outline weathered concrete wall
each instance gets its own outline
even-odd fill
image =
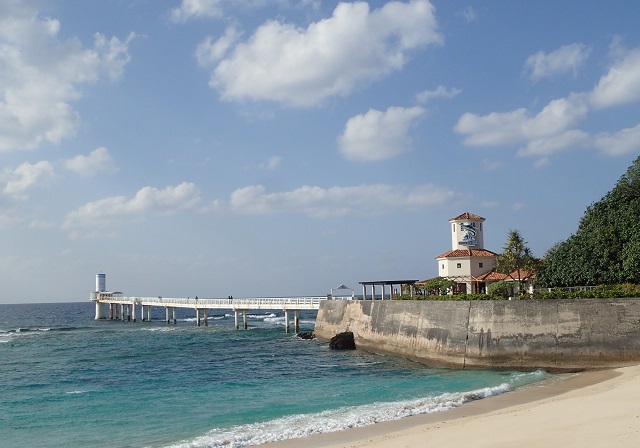
[[[640,299],[583,299],[579,300],[465,301],[346,301],[340,300],[322,301],[314,331],[318,338],[326,340],[343,331],[353,331],[357,348],[373,352],[393,354],[434,366],[459,368],[528,369],[542,368],[554,371],[572,371],[620,366],[640,362]]]

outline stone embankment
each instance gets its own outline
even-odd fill
[[[409,301],[331,300],[323,301],[319,309],[314,331],[318,339],[327,341],[337,334],[347,331],[353,332],[357,348],[372,352],[396,355],[436,367],[486,369],[507,369],[528,370],[540,368],[556,372],[568,372],[616,367],[640,363],[640,299],[581,299],[574,300],[462,301]]]

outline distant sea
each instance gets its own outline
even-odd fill
[[[418,414],[444,411],[472,400],[498,394],[548,378],[545,372],[454,371],[430,368],[401,359],[357,351],[334,351],[318,340],[305,340],[284,332],[284,319],[282,311],[258,312],[249,315],[249,330],[233,330],[233,313],[209,315],[208,327],[196,327],[194,310],[179,309],[177,326],[164,323],[164,309],[155,308],[151,322],[94,321],[94,304],[84,303],[0,305],[0,447],[241,447],[372,424]],[[315,312],[301,312],[301,331],[313,330]]]

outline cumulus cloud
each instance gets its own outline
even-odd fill
[[[77,156],[64,162],[64,166],[68,169],[82,176],[89,177],[101,173],[113,173],[118,170],[107,148],[103,147],[99,147],[92,151],[88,156],[82,155]]]
[[[522,108],[507,112],[494,112],[484,115],[464,113],[459,119],[453,130],[465,136],[464,143],[473,146],[519,145],[517,155],[543,157],[534,166],[539,167],[547,165],[552,154],[568,149],[594,147],[609,155],[621,155],[631,153],[640,149],[640,125],[615,132],[591,135],[575,127],[593,110],[612,107],[640,101],[640,48],[628,50],[614,46],[613,52],[615,60],[591,91],[570,94],[566,97],[552,100],[537,114],[533,115],[529,110]],[[561,52],[548,55],[547,62],[539,64],[539,71],[531,71],[539,76],[560,71],[560,67],[571,67],[577,65],[572,62],[564,66],[559,62],[555,65],[550,60],[560,59]],[[568,55],[573,53],[567,50],[565,57],[574,61],[579,60],[578,55],[572,59]],[[573,52],[577,54],[584,48],[579,47]],[[560,49],[574,48],[570,45]]]
[[[367,2],[339,3],[331,17],[311,24],[306,28],[300,28],[288,23],[269,21],[260,26],[249,39],[234,46],[229,56],[221,61],[212,72],[210,87],[219,90],[224,100],[270,100],[293,106],[303,107],[316,105],[331,96],[348,94],[361,85],[375,80],[403,67],[410,51],[431,44],[441,43],[442,38],[438,30],[433,6],[426,0],[412,0],[406,3],[393,1],[378,9],[371,11]]]
[[[594,140],[594,144],[599,150],[605,154],[615,156],[629,154],[640,150],[640,124],[639,124],[632,128],[626,128],[612,134],[610,133],[602,133],[595,136]]]
[[[591,100],[593,105],[597,108],[609,107],[629,103],[640,101],[640,47],[628,52],[609,69],[608,73],[601,78],[591,94]]]
[[[23,2],[3,2],[0,6],[0,151],[37,148],[43,142],[56,143],[73,135],[79,120],[78,114],[69,104],[81,97],[78,85],[94,82],[102,78],[117,79],[122,75],[124,67],[130,60],[128,46],[135,34],[130,34],[124,42],[114,37],[108,38],[100,34],[95,34],[93,48],[84,48],[77,39],[59,40],[58,35],[60,24],[56,19],[40,17],[38,11]]]
[[[456,96],[462,92],[462,90],[457,88],[447,88],[444,86],[439,86],[434,90],[426,90],[419,93],[416,97],[416,99],[419,103],[423,104],[433,99],[440,98],[444,98],[448,99],[452,98]]]
[[[221,4],[221,0],[182,0],[180,5],[170,11],[170,19],[175,22],[179,23],[183,23],[193,18],[218,18],[223,16],[223,10]]]
[[[277,169],[280,165],[282,161],[282,157],[280,156],[271,156],[266,162],[259,165],[259,168],[264,170],[271,171]]]
[[[589,134],[580,130],[573,129],[546,137],[531,140],[527,142],[526,146],[518,150],[517,156],[548,156],[562,150],[580,148],[588,145],[591,140]]]
[[[67,215],[63,227],[67,229],[90,228],[96,228],[108,226],[119,220],[148,213],[171,214],[195,207],[200,201],[200,193],[198,189],[193,183],[184,182],[176,186],[170,186],[163,189],[147,186],[141,189],[131,198],[124,196],[115,196],[87,203]]]
[[[380,214],[400,210],[424,210],[425,208],[443,205],[459,199],[459,195],[448,189],[430,184],[409,188],[401,186],[377,184],[375,185],[362,185],[350,187],[336,187],[324,188],[316,186],[304,186],[288,192],[269,193],[263,185],[256,185],[240,188],[232,193],[227,205],[217,200],[216,205],[217,210],[231,211],[245,214],[300,213],[310,216],[322,218],[347,215]]]
[[[533,55],[529,56],[525,64],[524,72],[529,74],[530,79],[535,82],[543,78],[552,77],[559,74],[571,73],[575,76],[580,68],[583,66],[589,54],[589,49],[583,44],[576,43],[563,46],[558,49],[547,54],[541,51]]]
[[[196,50],[196,58],[200,66],[207,66],[222,59],[235,42],[240,38],[241,34],[236,24],[227,27],[224,34],[214,42],[212,37],[210,35],[202,41],[198,46]]]
[[[467,135],[464,142],[469,145],[475,146],[490,145],[505,145],[518,144],[528,141],[545,138],[547,139],[565,132],[568,128],[581,120],[587,114],[588,109],[583,95],[573,94],[568,97],[550,101],[538,114],[532,117],[524,107],[510,112],[500,113],[495,112],[482,116],[470,113],[463,114],[454,128],[456,132]]]
[[[425,109],[418,107],[407,108],[397,107],[390,107],[384,112],[373,109],[370,109],[367,113],[355,116],[349,119],[343,133],[338,139],[341,151],[345,157],[352,160],[367,161],[385,160],[396,156],[409,150],[411,146],[411,140],[409,136],[409,129],[416,119],[425,113]]]
[[[34,164],[26,162],[22,164],[12,171],[5,171],[2,177],[4,181],[5,185],[2,191],[6,195],[17,200],[23,200],[28,198],[27,192],[34,187],[48,183],[55,177],[54,169],[50,162],[46,161],[41,161]]]

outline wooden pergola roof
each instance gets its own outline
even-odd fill
[[[412,285],[419,281],[417,280],[378,280],[376,281],[366,281],[358,282],[362,285],[390,285],[407,284]]]

